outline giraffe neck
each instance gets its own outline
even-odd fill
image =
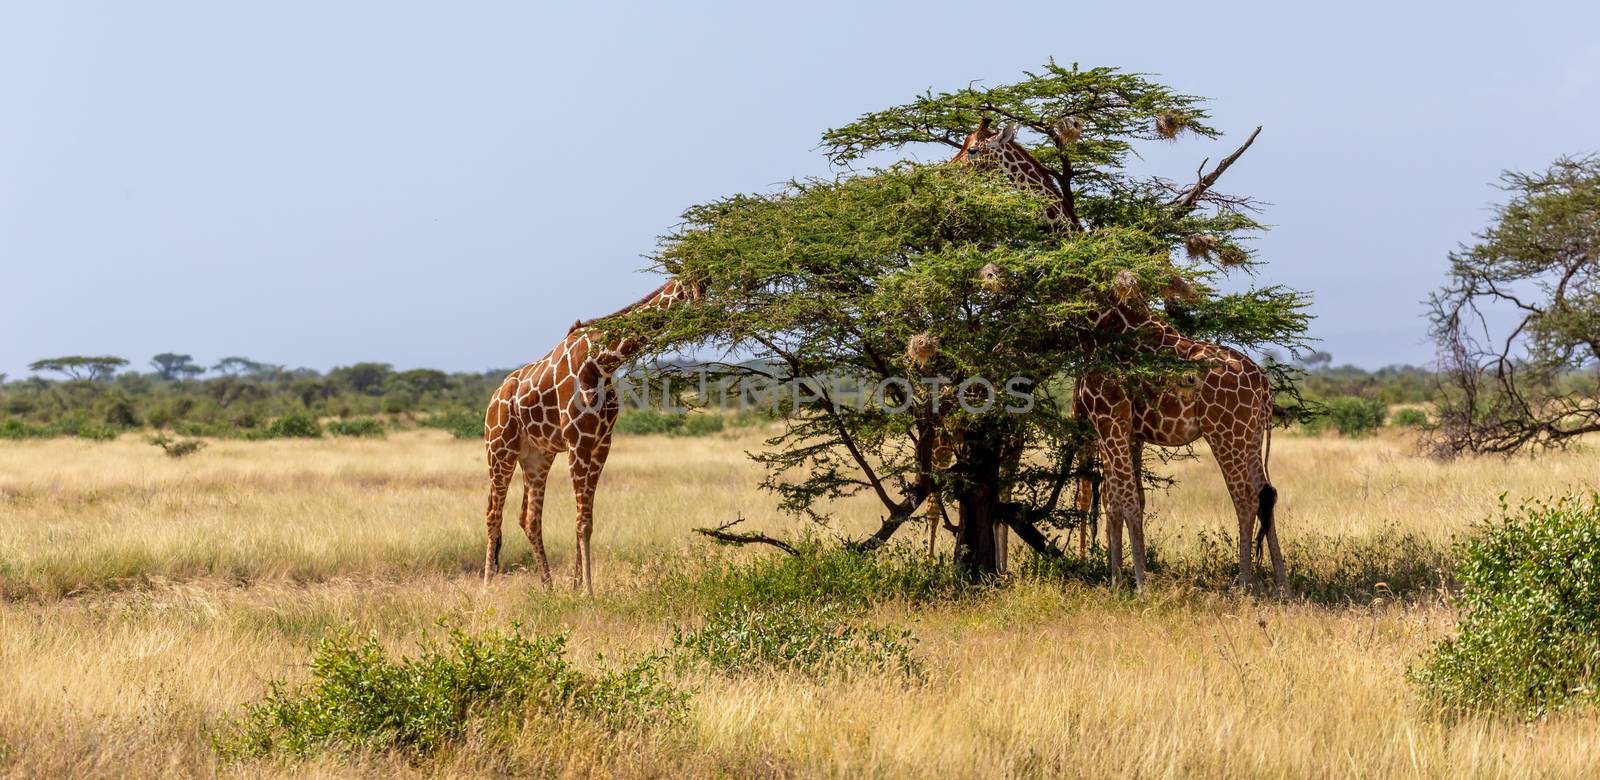
[[[1054,177],[1036,158],[1017,142],[1013,140],[1000,145],[999,156],[1003,167],[1018,186],[1044,198],[1046,202],[1044,217],[1057,232],[1066,232],[1071,228],[1065,204],[1065,197]]]
[[[1096,334],[1105,334],[1100,338],[1091,338],[1089,351],[1093,352],[1096,345],[1116,340],[1128,334],[1140,335],[1138,342],[1140,350],[1180,350],[1196,342],[1183,335],[1175,328],[1149,311],[1139,307],[1117,304],[1105,310],[1095,317],[1091,331]]]
[[[643,310],[668,308],[686,300],[690,297],[686,286],[673,278],[640,300],[616,312],[597,318],[579,321],[569,330],[569,335],[584,329],[608,374],[614,371],[629,359],[649,345],[649,337],[641,335],[617,336],[606,338],[588,328],[595,323]]]

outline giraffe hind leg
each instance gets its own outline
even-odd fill
[[[1263,485],[1259,493],[1259,502],[1257,514],[1262,529],[1258,531],[1256,557],[1261,558],[1261,537],[1265,536],[1273,568],[1275,588],[1280,595],[1287,593],[1286,567],[1279,542],[1275,515],[1275,511],[1278,495],[1275,487],[1268,483]]]
[[[499,557],[501,548],[503,512],[507,492],[516,467],[516,461],[491,452],[489,465],[490,475],[490,489],[486,514],[486,525],[487,537],[483,575],[485,584],[499,571]]]

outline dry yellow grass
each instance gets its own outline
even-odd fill
[[[393,758],[319,758],[307,764],[220,767],[208,736],[276,677],[303,678],[310,646],[327,631],[353,627],[405,649],[440,616],[487,628],[519,620],[531,631],[569,630],[577,658],[659,648],[677,617],[641,600],[662,566],[694,567],[706,549],[688,529],[742,514],[763,528],[793,528],[752,485],[755,471],[741,453],[759,441],[750,433],[699,439],[621,438],[602,484],[595,540],[598,597],[544,594],[525,571],[481,588],[483,469],[478,445],[415,432],[380,441],[219,443],[179,462],[130,437],[110,445],[60,441],[0,444],[0,746],[0,772],[16,776],[207,775],[222,771],[324,775],[491,774],[512,765],[554,775],[1174,776],[1591,776],[1600,771],[1595,716],[1575,715],[1531,725],[1495,719],[1444,720],[1427,711],[1403,681],[1403,670],[1455,617],[1434,599],[1339,606],[1255,601],[1163,581],[1142,601],[1083,586],[1025,581],[978,598],[933,607],[881,606],[871,618],[911,626],[930,673],[918,686],[871,677],[820,683],[785,676],[750,679],[690,676],[690,714],[679,726],[643,734],[529,733],[504,756],[469,746],[422,767]],[[1589,486],[1600,456],[1579,451],[1532,461],[1481,460],[1442,464],[1412,456],[1403,441],[1280,437],[1275,441],[1272,473],[1284,496],[1279,516],[1286,540],[1312,533],[1360,539],[1394,529],[1442,540],[1492,511],[1499,496],[1551,495]],[[1200,529],[1228,529],[1233,519],[1212,463],[1175,463],[1181,486],[1152,500],[1152,537],[1173,550]],[[549,497],[546,530],[559,573],[570,571],[571,492],[557,488]],[[864,501],[846,507],[846,527],[868,527],[876,515]],[[508,532],[507,561],[526,562],[527,542]]]

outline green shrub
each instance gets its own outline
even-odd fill
[[[60,416],[49,426],[47,435],[77,436],[80,430],[91,423],[81,414],[73,413],[67,413]]]
[[[668,434],[681,427],[683,423],[680,415],[669,414],[651,409],[640,409],[636,410],[627,410],[620,413],[614,428],[615,432],[628,435]]]
[[[203,436],[217,438],[236,438],[242,436],[246,438],[259,438],[259,432],[253,431],[242,431],[231,425],[224,423],[207,423],[196,421],[183,421],[174,426],[175,432],[181,435],[197,437]]]
[[[721,432],[725,426],[724,418],[718,414],[693,414],[681,416],[682,424],[672,435],[691,437],[699,437]]]
[[[354,437],[381,438],[385,437],[385,427],[381,421],[373,418],[360,418],[351,420],[334,420],[328,424],[327,431],[333,436]]]
[[[105,424],[117,428],[135,428],[140,426],[141,422],[133,400],[119,392],[110,395],[104,402],[102,408],[102,417]]]
[[[28,424],[22,420],[14,418],[7,418],[0,421],[0,439],[17,440],[47,437],[52,432],[43,427]]]
[[[1502,503],[1500,518],[1482,523],[1470,537],[1457,545],[1462,612],[1456,637],[1439,642],[1421,665],[1413,666],[1408,675],[1432,699],[1450,709],[1504,709],[1532,716],[1567,704],[1600,702],[1600,552],[1600,493],[1549,502],[1534,500],[1513,509]]]
[[[1405,407],[1395,411],[1390,421],[1391,425],[1399,427],[1422,428],[1428,426],[1430,421],[1427,412],[1423,409],[1412,407]]]
[[[264,439],[287,438],[320,438],[323,434],[323,429],[315,417],[305,411],[293,411],[276,419],[272,423],[250,435],[250,438]]]
[[[400,751],[416,755],[432,754],[471,735],[492,740],[512,738],[528,720],[542,718],[558,721],[577,719],[611,730],[677,718],[687,698],[661,677],[659,658],[652,657],[618,670],[580,671],[567,659],[565,636],[524,636],[514,629],[509,635],[493,631],[477,636],[451,629],[443,642],[427,641],[417,657],[392,658],[374,637],[358,640],[347,634],[321,641],[311,662],[311,682],[292,690],[279,680],[272,683],[267,694],[216,738],[216,747],[224,757],[233,760],[273,754],[302,755],[319,750]]]
[[[861,552],[837,545],[809,541],[796,544],[798,555],[764,556],[745,563],[710,561],[686,574],[673,572],[662,586],[666,592],[695,600],[706,612],[741,606],[763,608],[792,603],[835,606],[853,611],[889,601],[923,603],[957,597],[968,590],[964,579],[947,563],[930,563],[922,553],[903,546],[892,546],[872,552]]]
[[[686,631],[675,627],[672,640],[674,651],[682,665],[702,664],[727,675],[751,675],[777,670],[793,672],[814,678],[871,673],[898,674],[912,679],[921,676],[921,665],[911,652],[916,640],[908,630],[859,625],[844,618],[836,608],[828,606],[812,607],[795,601],[761,609],[740,605],[713,612],[702,627]]]
[[[726,425],[722,415],[711,413],[688,414],[682,413],[669,413],[650,409],[626,410],[620,414],[614,429],[618,433],[630,435],[662,435],[692,437],[704,436],[722,431]]]
[[[419,399],[416,393],[399,390],[391,390],[383,396],[381,408],[384,413],[391,414],[399,414],[415,409]]]
[[[445,412],[432,414],[420,423],[427,427],[445,430],[457,439],[482,439],[484,432],[484,413],[467,409],[457,409]]]
[[[157,434],[146,438],[149,443],[160,448],[167,456],[177,459],[196,453],[205,447],[205,442],[197,439],[191,439],[175,440],[163,434]]]
[[[1328,421],[1342,436],[1353,437],[1364,436],[1383,426],[1387,411],[1387,406],[1378,400],[1347,396],[1332,399],[1326,403]]]

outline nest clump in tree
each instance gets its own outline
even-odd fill
[[[911,337],[907,342],[905,352],[906,359],[919,370],[926,369],[937,355],[938,345],[938,339],[930,334],[926,333],[920,333]]]
[[[1165,140],[1174,140],[1187,123],[1187,119],[1183,114],[1176,112],[1164,112],[1156,116],[1154,126],[1156,135]]]
[[[1140,285],[1137,275],[1131,270],[1125,269],[1118,272],[1113,279],[1111,287],[1113,294],[1118,302],[1124,305],[1131,305],[1140,302],[1142,298],[1140,290]]]
[[[1005,271],[997,264],[992,262],[984,265],[977,274],[983,288],[991,293],[997,294],[1003,291],[1006,286]]]
[[[1192,303],[1199,299],[1198,292],[1192,283],[1177,271],[1173,271],[1160,290],[1161,297],[1166,300],[1187,303]]]
[[[1063,145],[1069,145],[1077,141],[1083,134],[1085,127],[1083,121],[1077,118],[1069,115],[1060,117],[1051,127],[1052,133]]]
[[[1228,244],[1220,248],[1216,254],[1217,262],[1226,267],[1234,267],[1242,265],[1248,261],[1249,255],[1244,249],[1236,245]]]
[[[1218,248],[1220,243],[1215,236],[1199,233],[1191,233],[1185,239],[1185,250],[1188,257],[1192,259],[1209,259]]]

